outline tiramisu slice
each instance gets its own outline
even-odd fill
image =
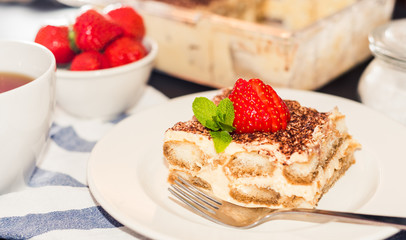
[[[264,131],[242,132],[238,128],[230,133],[232,139],[222,152],[216,151],[214,144],[212,131],[204,126],[195,118],[186,122],[179,122],[165,132],[163,151],[169,166],[169,181],[179,174],[197,186],[210,191],[216,196],[224,200],[240,205],[250,207],[264,206],[274,208],[315,207],[321,198],[346,171],[354,162],[354,151],[361,146],[349,135],[345,122],[345,116],[335,108],[331,112],[321,113],[314,109],[302,106],[297,101],[285,100],[284,102],[289,111],[290,118],[285,128],[270,132]],[[217,104],[219,100],[229,97],[234,100],[233,104],[236,105],[235,92],[231,98],[229,90],[212,100]],[[235,112],[234,124],[238,120],[238,107],[234,106]],[[277,105],[277,114],[282,114]],[[232,91],[238,90],[237,86]],[[256,100],[250,96],[250,100]]]

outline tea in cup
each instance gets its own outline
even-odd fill
[[[49,129],[52,123],[52,119],[55,106],[55,79],[56,65],[54,56],[48,49],[36,43],[10,40],[0,40],[0,194],[4,194],[12,191],[16,191],[24,188],[35,167],[36,163],[40,160],[41,154],[47,145]]]

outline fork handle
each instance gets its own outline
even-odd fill
[[[310,215],[327,216],[341,222],[352,223],[367,224],[372,225],[389,226],[404,230],[406,230],[406,218],[402,217],[386,216],[380,215],[364,214],[345,212],[332,211],[328,210],[310,209],[293,209],[294,212],[306,213]]]

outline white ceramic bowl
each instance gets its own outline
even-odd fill
[[[148,55],[138,61],[117,67],[99,70],[87,71],[72,71],[61,69],[57,69],[57,102],[59,106],[67,112],[77,117],[86,118],[96,118],[106,120],[112,119],[116,116],[133,106],[142,94],[151,73],[158,50],[158,46],[155,41],[145,36],[143,43],[149,52]]]
[[[11,41],[0,40],[0,72],[11,72],[23,74],[34,78],[34,80],[24,85],[6,92],[0,93],[0,194],[2,194],[21,189],[26,186],[26,182],[31,175],[37,161],[40,160],[41,153],[45,148],[48,138],[49,129],[52,123],[53,112],[55,105],[55,75],[56,65],[54,56],[49,50],[42,46],[32,42]]]

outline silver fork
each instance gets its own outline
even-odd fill
[[[283,219],[317,222],[337,221],[341,222],[387,226],[395,227],[396,228],[406,230],[406,218],[390,216],[373,215],[315,209],[298,208],[292,209],[249,208],[236,205],[216,198],[207,194],[194,186],[183,178],[179,176],[168,189],[176,198],[180,200],[192,209],[196,213],[216,223],[231,227],[247,229],[254,227],[270,220]]]

